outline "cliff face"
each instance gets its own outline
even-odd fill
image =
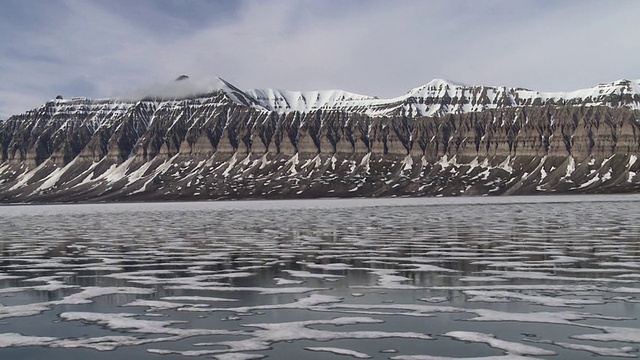
[[[398,98],[383,100],[339,91],[321,92],[287,92],[271,90],[242,91],[225,82],[204,94],[172,99],[153,97],[135,101],[72,99],[54,99],[38,109],[12,117],[0,124],[0,202],[255,198],[454,195],[630,192],[639,190],[637,155],[640,151],[640,133],[638,81],[621,81],[571,93],[542,93],[519,89],[462,86],[435,80]]]

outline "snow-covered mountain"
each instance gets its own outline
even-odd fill
[[[351,93],[340,90],[312,91],[305,92],[270,89],[256,89],[245,92],[244,98],[251,98],[262,107],[280,113],[297,112],[308,112],[316,110],[335,110],[362,113],[371,116],[393,116],[402,115],[415,117],[474,112],[507,107],[552,105],[585,106],[604,106],[617,107],[622,106],[632,109],[640,109],[640,80],[620,80],[570,92],[544,92],[525,89],[494,86],[472,86],[441,79],[435,79],[424,85],[413,89],[401,96],[389,99],[380,99],[376,97]]]
[[[554,192],[608,192],[635,191],[638,187],[636,158],[640,150],[640,80],[621,80],[567,93],[549,93],[518,88],[468,85],[437,79],[389,100],[337,90],[317,91],[291,91],[271,89],[243,90],[220,78],[207,81],[184,78],[177,82],[156,86],[116,99],[56,98],[35,109],[0,122],[0,201],[57,201],[112,200],[350,196],[490,194]]]
[[[374,96],[356,94],[341,90],[293,91],[266,88],[243,91],[221,78],[203,81],[188,79],[140,90],[122,98],[93,100],[85,98],[55,99],[28,114],[38,113],[50,117],[59,115],[91,113],[96,116],[92,121],[100,123],[105,116],[118,116],[141,101],[154,104],[175,105],[187,100],[200,104],[217,102],[220,106],[228,102],[282,114],[295,112],[307,113],[319,110],[356,113],[374,117],[383,116],[405,116],[409,117],[436,116],[474,112],[511,107],[538,106],[596,106],[623,107],[633,110],[640,109],[640,80],[620,80],[570,92],[544,92],[525,89],[491,86],[473,86],[440,79],[435,79],[400,96],[384,100]]]
[[[271,89],[251,90],[246,93],[268,110],[284,113],[295,111],[306,112],[317,110],[335,110],[362,113],[371,116],[394,116],[403,115],[412,117],[427,116],[441,116],[446,114],[476,112],[507,107],[540,106],[549,105],[626,107],[632,109],[640,109],[640,80],[620,80],[570,92],[544,92],[525,89],[491,86],[471,86],[440,79],[435,79],[425,85],[415,88],[396,98],[386,99],[350,93],[338,90],[298,92]]]

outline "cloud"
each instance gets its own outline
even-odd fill
[[[126,99],[135,101],[147,98],[156,98],[179,99],[208,94],[215,91],[222,90],[232,91],[222,79],[218,78],[201,78],[197,79],[185,78],[179,80],[177,79],[171,82],[158,83],[115,96],[121,99]]]
[[[434,78],[446,78],[470,84],[521,86],[547,91],[571,90],[621,78],[639,78],[640,51],[630,39],[640,32],[640,24],[632,17],[640,12],[640,3],[633,1],[512,1],[508,0],[466,1],[310,1],[194,1],[187,4],[179,1],[85,1],[73,0],[37,1],[5,0],[0,21],[0,118],[35,107],[60,93],[65,96],[109,97],[137,90],[153,84],[170,82],[183,72],[193,79],[223,77],[242,89],[269,87],[297,90],[339,89],[384,97],[397,96]]]

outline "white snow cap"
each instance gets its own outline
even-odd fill
[[[547,104],[590,107],[595,106],[623,107],[633,110],[640,110],[640,80],[632,80],[622,79],[588,88],[569,92],[543,92],[521,88],[514,88],[502,86],[467,85],[451,80],[435,79],[398,97],[386,99],[339,90],[301,91],[292,91],[268,88],[244,91],[221,78],[197,78],[181,75],[174,81],[150,86],[120,97],[115,101],[107,99],[95,101],[81,98],[51,100],[51,104],[57,105],[55,112],[63,110],[64,106],[80,102],[87,106],[97,104],[104,107],[106,103],[120,103],[124,110],[133,103],[143,99],[162,100],[177,100],[206,97],[216,93],[222,93],[231,101],[241,105],[279,113],[302,112],[310,112],[318,110],[333,110],[364,114],[371,116],[440,116],[448,114],[477,112],[505,107],[517,107]]]

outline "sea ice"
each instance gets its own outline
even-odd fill
[[[496,338],[494,335],[475,332],[461,331],[453,331],[443,334],[446,336],[462,341],[470,342],[485,343],[494,348],[500,349],[505,351],[509,354],[522,355],[528,355],[541,356],[556,355],[556,353],[552,351],[532,346],[526,345],[520,343],[501,340]]]
[[[327,352],[338,355],[344,355],[349,356],[360,359],[369,359],[372,357],[367,354],[360,352],[355,351],[346,349],[331,347],[305,347],[305,351],[306,350],[317,352]]]

